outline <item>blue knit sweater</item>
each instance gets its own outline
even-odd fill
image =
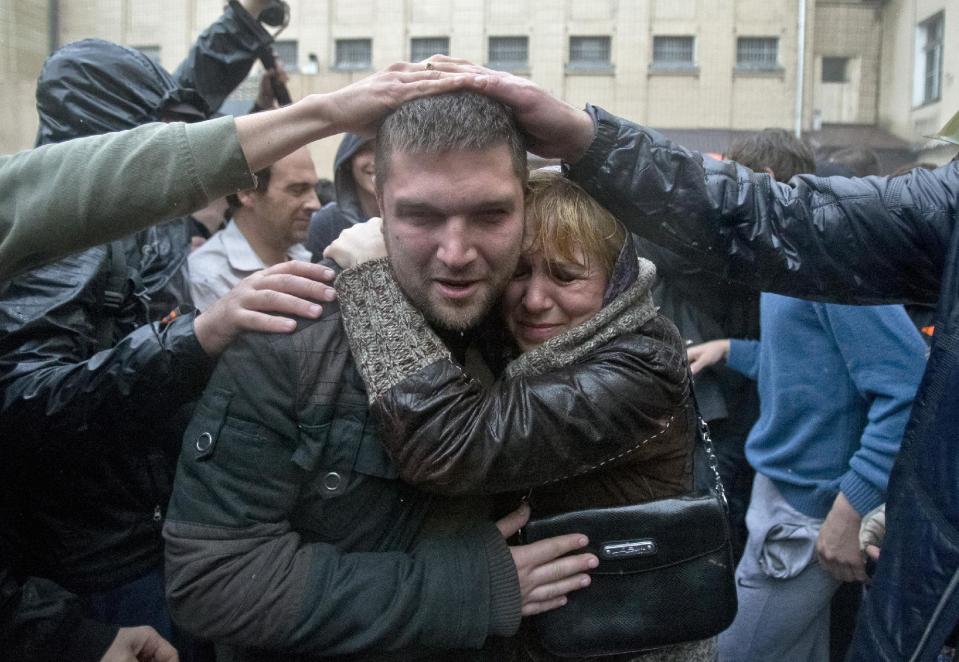
[[[817,303],[766,293],[761,296],[761,341],[731,340],[728,366],[758,381],[761,412],[746,442],[746,456],[756,471],[771,479],[791,506],[810,517],[825,518],[840,490],[861,515],[884,501],[888,476],[897,453],[915,393],[925,366],[925,344],[901,306],[853,306]]]

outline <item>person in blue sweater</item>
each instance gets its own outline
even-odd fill
[[[720,661],[816,661],[829,659],[830,600],[842,582],[866,581],[865,562],[857,540],[862,516],[885,501],[886,486],[925,365],[925,344],[901,305],[859,306],[817,303],[763,292],[760,301],[760,340],[716,340],[688,348],[692,373],[719,362],[759,382],[760,414],[746,441],[746,457],[756,474],[746,521],[748,532],[746,550],[736,572],[739,611],[733,625],[720,636]],[[761,133],[732,148],[729,156],[755,170],[765,170],[781,181],[813,168],[812,154],[795,137]],[[790,161],[774,157],[785,150],[797,157]]]

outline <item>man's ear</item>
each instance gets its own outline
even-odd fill
[[[251,190],[242,191],[237,193],[237,198],[243,207],[249,207],[253,206],[255,198],[254,197],[257,193],[255,189],[249,189]]]
[[[766,174],[769,174],[775,181],[776,177],[775,172],[769,167],[764,167],[763,170]]]

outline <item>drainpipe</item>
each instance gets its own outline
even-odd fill
[[[794,132],[797,138],[801,137],[802,131],[805,58],[806,22],[806,0],[799,0],[797,63],[797,72],[796,93],[794,127]]]
[[[59,0],[48,0],[48,52],[51,53],[59,48],[60,35],[59,34]]]

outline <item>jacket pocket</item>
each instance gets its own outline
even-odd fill
[[[380,533],[373,527],[390,528],[389,520],[400,500],[397,482],[398,473],[381,444],[375,426],[365,408],[354,411],[341,411],[329,422],[312,425],[304,424],[299,425],[300,443],[290,460],[300,469],[310,474],[304,483],[299,502],[298,525],[308,529],[321,540],[336,541],[355,538],[364,547],[360,534],[365,527],[367,538],[376,538]]]

